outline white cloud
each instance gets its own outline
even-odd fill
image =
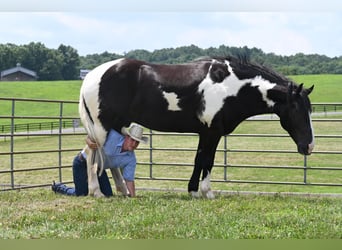
[[[73,46],[82,55],[107,51],[117,53],[127,52],[134,49],[145,49],[150,50],[195,44],[203,48],[216,47],[222,44],[229,46],[244,46],[260,48],[266,52],[273,52],[277,54],[286,55],[294,54],[299,52],[325,54],[329,56],[342,56],[342,50],[342,13],[331,12],[313,13],[299,12],[295,13],[279,12],[100,12],[96,13],[80,12],[14,12],[6,13],[2,12],[0,16],[0,22],[8,24],[1,27],[0,43],[26,44],[32,41],[40,41],[48,47],[56,48],[61,43]]]
[[[292,54],[300,52],[309,53],[313,53],[313,47],[309,40],[301,30],[296,31],[287,27],[288,23],[288,19],[284,15],[280,15],[265,13],[219,13],[212,16],[215,23],[212,27],[189,27],[181,32],[177,37],[177,44],[198,44],[205,47],[216,46],[223,44],[230,46],[235,46],[242,47],[244,46],[262,48],[265,52],[273,52],[277,54]]]

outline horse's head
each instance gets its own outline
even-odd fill
[[[282,126],[289,134],[296,144],[297,144],[298,152],[302,154],[307,155],[311,154],[314,146],[314,138],[313,129],[311,121],[311,104],[308,96],[312,91],[314,86],[308,89],[304,89],[302,83],[298,87],[291,83],[288,88],[287,97],[285,102],[277,103],[274,107],[274,111],[280,118],[280,122]]]

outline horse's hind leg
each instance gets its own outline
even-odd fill
[[[104,194],[101,192],[100,187],[98,180],[98,176],[97,172],[98,168],[97,163],[93,164],[92,163],[92,155],[94,152],[86,146],[87,161],[87,165],[88,183],[88,195],[91,196],[93,195],[95,197],[104,197]]]
[[[88,187],[89,191],[88,194],[89,196],[93,195],[95,197],[104,197],[104,195],[101,191],[99,187],[99,185],[97,173],[97,163],[96,163],[93,165],[90,164],[88,168]]]

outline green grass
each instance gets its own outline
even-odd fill
[[[321,75],[302,75],[290,76],[289,78],[293,79],[296,83],[303,83],[306,88],[312,87],[310,86],[315,85],[314,90],[310,95],[311,102],[342,102],[342,75],[323,74]]]
[[[0,81],[0,97],[15,98],[41,99],[46,100],[63,100],[78,101],[81,84],[81,81],[52,81],[46,82],[42,81],[28,82],[4,82]],[[57,103],[37,102],[17,101],[15,105],[15,112],[16,116],[59,116],[60,114],[59,108],[61,104]],[[63,115],[66,116],[79,117],[78,112],[77,105],[71,104],[64,104],[63,111]],[[12,103],[9,101],[0,101],[0,115],[4,115],[8,116],[11,115],[12,107]],[[6,125],[10,124],[10,119],[0,119],[0,125]],[[18,119],[15,124],[24,124],[28,122],[33,122],[26,119]],[[58,120],[44,119],[39,119],[34,122],[47,122],[56,121]]]
[[[8,192],[0,193],[1,206],[0,211],[0,239],[39,239],[43,238],[56,239],[89,239],[93,238],[102,239],[342,239],[342,215],[341,210],[342,200],[334,198],[313,198],[297,197],[242,195],[219,195],[216,200],[193,199],[186,194],[182,193],[139,192],[139,197],[132,199],[117,197],[102,199],[97,199],[86,197],[69,197],[58,195],[47,189],[42,189],[38,191]]]
[[[82,83],[79,79],[74,81],[45,81],[23,82],[6,82],[0,81],[0,97],[21,98],[47,99],[52,100],[73,100],[78,101],[79,95],[79,91]]]

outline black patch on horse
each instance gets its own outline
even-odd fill
[[[82,99],[85,109],[90,120],[94,125],[94,122],[92,118],[91,114],[85,101],[84,96]]]
[[[228,70],[227,65],[221,63],[216,62],[212,64],[210,70],[210,77],[214,82],[215,83],[221,83],[226,77],[230,75],[230,73]]]

